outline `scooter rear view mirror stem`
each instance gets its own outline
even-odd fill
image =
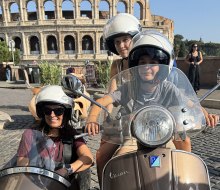
[[[201,102],[213,92],[220,87],[220,83],[219,83],[207,92],[200,98],[199,99],[200,103]]]

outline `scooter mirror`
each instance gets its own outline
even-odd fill
[[[109,111],[103,106],[89,97],[84,94],[84,87],[81,81],[76,76],[72,75],[67,75],[63,77],[61,81],[61,84],[64,89],[63,89],[65,93],[69,96],[74,98],[82,96],[88,100],[95,104],[104,110],[110,115]]]
[[[73,94],[74,96],[78,97],[82,95],[84,91],[84,88],[82,83],[76,76],[72,75],[67,75],[63,77],[61,83],[62,87],[63,87],[66,94],[69,95]]]

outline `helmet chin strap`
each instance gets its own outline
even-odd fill
[[[154,79],[152,80],[146,80],[148,81],[141,79],[143,78],[140,78],[142,83],[149,84],[154,84]]]
[[[121,61],[128,60],[128,57],[126,57],[121,59],[123,60]]]
[[[124,57],[126,58],[122,58],[121,61],[123,64],[123,61],[127,61],[128,59],[128,57]]]
[[[160,80],[159,79],[145,80],[143,80],[139,75],[140,82],[146,84],[159,84],[160,82]]]

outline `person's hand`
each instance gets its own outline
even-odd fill
[[[205,117],[207,126],[209,126],[213,128],[218,124],[219,120],[219,115],[215,114],[209,114],[205,115]]]
[[[68,174],[67,169],[63,168],[61,168],[55,171],[55,172],[60,175],[64,177],[68,177]]]
[[[88,122],[87,124],[86,122],[85,132],[88,132],[89,135],[93,135],[94,137],[94,135],[99,133],[99,124],[96,122]]]
[[[194,65],[194,62],[191,62],[192,65]]]

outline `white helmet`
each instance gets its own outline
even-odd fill
[[[174,59],[174,54],[173,47],[168,38],[159,32],[152,30],[148,31],[145,31],[141,32],[135,36],[133,37],[130,49],[129,58],[129,68],[133,67],[138,65],[138,61],[141,55],[147,54],[153,58],[158,60],[160,64],[164,64],[169,66],[169,70],[168,74],[169,74],[173,67]]]
[[[139,20],[134,16],[130,14],[126,13],[120,13],[110,19],[104,27],[103,34],[103,38],[106,43],[108,50],[118,55],[118,53],[115,47],[114,43],[114,39],[117,37],[119,37],[125,35],[131,35],[132,37],[141,31],[141,26]]]
[[[43,87],[39,93],[36,98],[36,111],[39,118],[42,118],[43,114],[42,116],[43,112],[42,111],[44,104],[50,103],[59,104],[63,106],[67,109],[71,109],[73,105],[73,101],[72,98],[68,97],[64,92],[62,89],[62,87],[57,85],[49,85],[44,87]]]

